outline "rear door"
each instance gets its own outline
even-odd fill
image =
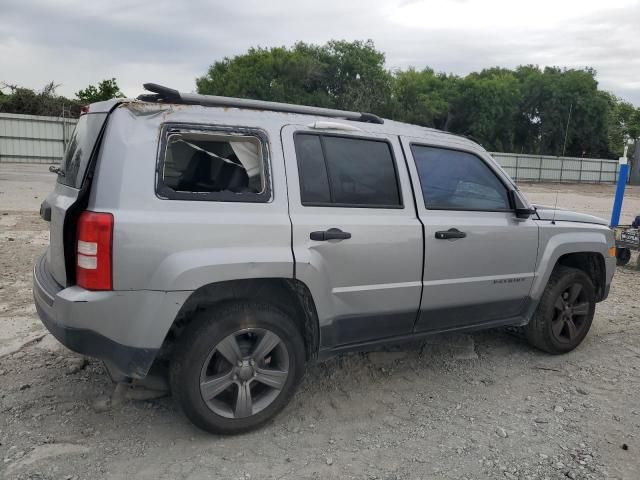
[[[89,163],[108,113],[89,113],[81,116],[68,144],[60,169],[54,191],[47,196],[42,206],[43,212],[50,209],[50,245],[47,251],[47,261],[49,270],[57,282],[64,286],[68,286],[68,278],[65,265],[65,244],[67,251],[67,255],[73,254],[75,238],[68,238],[71,229],[66,229],[67,233],[65,237],[65,224],[69,210],[76,204],[84,184]]]
[[[321,348],[329,348],[412,333],[420,299],[423,253],[422,228],[416,214],[408,174],[397,137],[354,131],[321,131],[302,126],[286,126],[282,132],[287,176],[295,269],[295,276],[309,287],[314,298],[321,326]]]
[[[528,296],[533,282],[538,249],[538,226],[533,220],[517,218],[510,202],[509,191],[512,187],[487,158],[483,158],[486,153],[458,147],[434,139],[426,143],[424,139],[401,138],[407,155],[416,193],[419,214],[425,228],[425,250],[424,287],[419,319],[415,331],[444,330],[477,325],[515,321],[521,318],[528,306]]]

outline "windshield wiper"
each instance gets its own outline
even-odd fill
[[[53,173],[56,173],[58,176],[65,177],[65,173],[63,169],[54,165],[52,165],[49,167],[49,171]]]

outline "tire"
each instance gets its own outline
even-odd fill
[[[619,266],[623,266],[628,264],[631,258],[631,250],[628,248],[618,248],[616,251],[616,264]]]
[[[585,338],[591,326],[595,311],[595,289],[590,279],[583,271],[573,268],[559,266],[554,269],[537,309],[530,322],[525,328],[526,337],[530,344],[539,349],[552,354],[563,354],[575,349]],[[577,293],[575,301],[571,298]]]
[[[239,302],[201,311],[197,314],[185,332],[178,340],[170,367],[170,383],[173,396],[189,420],[202,429],[211,433],[236,434],[255,429],[265,424],[275,416],[287,405],[302,379],[305,368],[305,350],[303,338],[293,320],[283,313],[270,305],[247,302]]]

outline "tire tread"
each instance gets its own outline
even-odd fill
[[[560,265],[555,267],[550,277],[537,308],[529,323],[524,327],[524,332],[529,343],[533,346],[548,353],[555,354],[560,354],[565,353],[575,348],[582,340],[569,348],[559,348],[551,338],[549,325],[550,319],[546,318],[546,313],[549,303],[555,302],[556,298],[553,291],[557,284],[570,275],[578,275],[593,288],[591,280],[582,270],[570,267]]]
[[[211,433],[236,434],[255,429],[271,420],[289,401],[295,392],[304,372],[304,341],[295,323],[283,312],[270,304],[247,301],[231,302],[201,310],[197,312],[187,331],[181,335],[175,347],[169,370],[169,381],[173,397],[183,412],[196,426]],[[212,417],[206,418],[193,403],[188,390],[185,386],[185,377],[188,373],[188,369],[192,361],[189,357],[198,342],[202,341],[204,335],[216,326],[227,327],[232,323],[256,314],[265,312],[277,316],[289,334],[289,338],[293,343],[298,352],[290,352],[291,358],[302,358],[302,365],[297,365],[293,372],[294,378],[290,389],[282,392],[283,397],[279,397],[273,402],[279,404],[272,415],[266,416],[260,412],[250,417],[239,419],[222,419],[218,421],[212,421]]]

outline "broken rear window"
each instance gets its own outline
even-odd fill
[[[159,193],[169,198],[180,199],[195,199],[229,201],[263,201],[268,198],[265,162],[266,157],[263,150],[263,143],[259,137],[241,133],[225,133],[202,131],[185,131],[170,129],[166,133],[166,147],[160,171]]]

